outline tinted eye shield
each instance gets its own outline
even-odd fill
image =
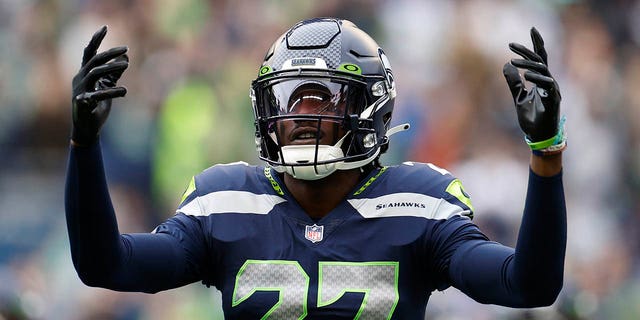
[[[354,116],[359,117],[361,113],[368,105],[367,91],[368,87],[365,77],[337,71],[329,72],[325,69],[321,70],[306,70],[300,71],[290,70],[274,72],[254,80],[252,84],[252,96],[256,121],[264,123],[267,119],[272,120],[290,119],[294,118],[302,120],[318,120],[320,115],[325,121],[343,121],[346,127],[357,128],[349,124],[355,121]],[[304,104],[308,108],[299,108]],[[358,119],[366,123],[366,119]]]
[[[255,110],[258,122],[268,127],[268,132],[273,132],[274,122],[286,120],[294,120],[304,122],[317,121],[318,125],[311,125],[318,128],[320,123],[333,122],[348,126],[350,118],[357,116],[358,111],[363,109],[366,104],[363,91],[366,87],[365,83],[348,79],[328,78],[325,72],[324,77],[274,77],[254,84]]]
[[[259,115],[268,117],[288,115],[314,115],[343,116],[348,113],[353,113],[357,110],[363,108],[365,101],[360,101],[362,96],[362,87],[340,82],[330,81],[322,79],[290,79],[282,81],[274,82],[262,88],[257,94]]]

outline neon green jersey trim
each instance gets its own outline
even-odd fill
[[[271,168],[269,167],[265,167],[264,169],[264,173],[265,177],[269,180],[273,188],[276,192],[279,195],[283,196],[284,194],[283,190],[282,189],[277,182],[273,177],[271,172]]]
[[[182,197],[180,203],[183,203],[188,196],[196,190],[195,181],[195,177],[192,177],[189,184]]]
[[[376,175],[372,177],[360,188],[352,195],[358,195],[365,191],[365,189],[369,187],[382,173],[386,171],[388,167],[386,166],[384,167],[382,167]]]
[[[461,181],[458,179],[454,179],[454,180],[450,182],[445,191],[450,194],[457,198],[460,201],[470,208],[472,211],[474,210],[471,201],[470,197],[464,191]]]

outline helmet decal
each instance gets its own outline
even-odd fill
[[[359,68],[356,64],[348,63],[343,63],[338,67],[338,71],[339,70],[360,75],[362,71],[360,67]]]
[[[259,76],[263,76],[267,74],[272,71],[273,71],[271,67],[267,66],[264,66],[260,68],[259,72]]]
[[[307,57],[303,58],[296,58],[290,59],[284,62],[280,70],[286,70],[302,68],[310,68],[323,69],[327,69],[327,65],[324,59],[320,58]]]

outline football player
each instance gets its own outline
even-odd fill
[[[267,53],[251,86],[257,146],[265,167],[238,163],[212,166],[192,179],[174,216],[149,233],[119,234],[105,178],[98,134],[109,113],[112,98],[125,96],[126,89],[116,84],[128,65],[126,46],[96,53],[106,33],[105,26],[96,33],[85,50],[81,69],[73,81],[72,111],[73,122],[66,188],[66,215],[74,265],[84,284],[122,291],[158,292],[199,281],[221,290],[225,318],[242,319],[272,318],[277,319],[423,319],[430,293],[453,286],[479,302],[522,308],[552,305],[562,287],[566,234],[566,213],[563,188],[561,155],[566,143],[559,105],[561,99],[558,86],[547,67],[547,55],[540,34],[532,28],[533,51],[517,43],[508,46],[522,58],[510,60],[502,70],[515,102],[518,121],[532,150],[528,190],[517,244],[514,249],[489,240],[472,222],[473,206],[460,181],[447,171],[430,164],[408,162],[393,166],[382,166],[378,157],[387,150],[390,135],[408,129],[408,125],[390,127],[396,93],[393,71],[385,53],[372,38],[348,20],[320,18],[299,22],[277,39]],[[523,80],[518,68],[525,69]]]

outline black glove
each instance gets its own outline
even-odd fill
[[[558,85],[548,70],[547,55],[542,37],[536,29],[532,28],[530,33],[534,48],[534,52],[517,43],[510,43],[509,48],[515,53],[523,57],[525,59],[513,59],[504,65],[503,72],[515,103],[519,125],[530,142],[538,142],[550,139],[557,135],[559,128],[559,120],[561,96]],[[516,67],[525,69],[524,78],[534,84],[528,91],[525,86]]]
[[[118,47],[96,54],[99,47],[107,32],[108,27],[104,26],[95,33],[84,51],[81,67],[72,80],[72,128],[71,139],[76,145],[85,146],[92,144],[96,141],[100,130],[108,117],[111,107],[111,98],[124,97],[127,91],[125,87],[116,87],[117,82],[130,62],[126,53],[128,48],[124,46]]]

